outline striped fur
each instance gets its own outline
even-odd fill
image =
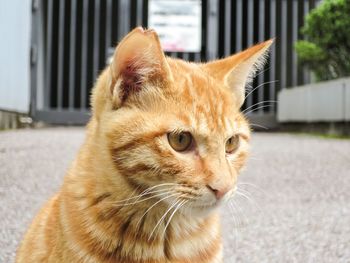
[[[231,64],[227,67],[228,59],[207,64],[196,64],[165,57],[161,50],[157,36],[154,32],[135,29],[118,45],[112,64],[106,68],[97,81],[92,96],[92,117],[87,127],[86,140],[68,171],[61,189],[39,212],[26,234],[18,251],[16,262],[59,262],[186,263],[201,262],[222,263],[222,245],[217,205],[223,202],[217,200],[207,186],[213,184],[231,188],[224,199],[233,194],[237,177],[247,158],[250,135],[249,125],[239,110],[240,102],[230,86],[229,75],[241,65],[251,63],[250,71],[255,61],[248,62],[251,57],[261,57],[271,42],[263,43],[230,58]],[[195,141],[193,150],[182,153],[174,151],[168,143],[166,133],[184,131],[191,133]],[[240,136],[239,148],[232,154],[225,154],[225,142],[232,135]]]

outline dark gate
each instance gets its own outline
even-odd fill
[[[94,82],[100,71],[105,67],[107,58],[119,40],[133,28],[140,25],[147,28],[148,0],[33,0],[31,82],[31,115],[35,120],[59,124],[83,124],[89,119],[89,95]],[[276,43],[272,49],[268,65],[256,78],[253,85],[254,89],[248,96],[244,107],[248,117],[258,125],[275,126],[276,92],[282,88],[308,83],[309,75],[306,70],[298,66],[296,54],[293,49],[293,43],[300,38],[299,30],[303,23],[304,17],[316,4],[316,0],[202,0],[202,48],[200,53],[169,53],[167,55],[193,61],[205,61],[235,53],[265,39],[276,37]]]

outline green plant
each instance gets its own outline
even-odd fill
[[[346,76],[350,76],[350,0],[324,0],[321,4],[307,15],[305,24],[300,32],[305,36],[306,40],[301,40],[296,42],[295,47],[301,64],[307,66],[315,73],[317,80],[328,80]]]

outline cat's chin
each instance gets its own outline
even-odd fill
[[[181,213],[191,217],[204,217],[208,216],[213,213],[217,212],[219,208],[220,208],[222,203],[221,201],[218,201],[212,204],[190,205],[185,206],[181,208]]]

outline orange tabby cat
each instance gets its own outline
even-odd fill
[[[272,40],[262,43],[233,56],[205,64],[190,63],[164,56],[155,31],[138,28],[127,35],[117,47],[111,65],[107,67],[98,79],[92,95],[92,116],[87,128],[86,140],[66,176],[60,191],[41,209],[26,234],[17,254],[16,262],[77,262],[170,263],[222,262],[222,247],[217,207],[234,194],[237,177],[247,157],[250,130],[247,122],[239,110],[244,100],[246,82],[261,63]]]

